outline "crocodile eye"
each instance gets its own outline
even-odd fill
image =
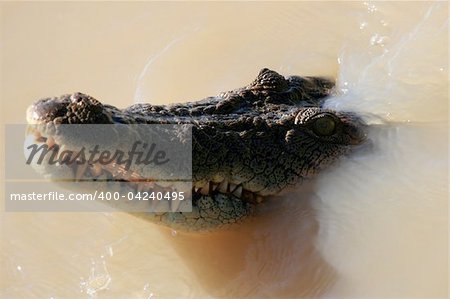
[[[334,134],[336,127],[336,123],[334,118],[330,116],[324,116],[315,120],[313,124],[312,128],[315,134],[322,136],[329,136],[333,134]]]

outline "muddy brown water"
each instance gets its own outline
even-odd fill
[[[311,183],[265,206],[266,214],[237,229],[217,233],[194,235],[168,230],[123,213],[1,213],[1,261],[0,298],[384,298],[446,298],[448,294],[448,46],[448,4],[444,2],[307,2],[263,3],[251,2],[53,3],[1,3],[1,102],[2,123],[25,123],[25,108],[36,98],[81,91],[121,108],[137,102],[168,103],[198,99],[247,84],[265,66],[284,74],[325,75],[338,78],[337,95],[328,101],[330,108],[355,110],[366,116],[372,127],[369,136],[373,143],[372,150],[355,153]]]

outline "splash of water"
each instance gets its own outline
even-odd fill
[[[369,137],[375,146],[370,153],[361,153],[345,160],[335,169],[322,176],[317,183],[317,193],[320,200],[315,201],[320,228],[317,245],[323,255],[338,273],[337,283],[326,297],[356,298],[370,296],[382,298],[441,297],[447,290],[447,268],[443,261],[447,259],[447,232],[448,159],[447,94],[448,76],[446,67],[448,52],[447,48],[448,20],[445,3],[438,2],[431,5],[414,25],[402,32],[382,32],[368,25],[365,29],[372,30],[365,50],[353,51],[346,49],[339,58],[340,66],[337,95],[327,101],[326,106],[330,108],[356,111],[367,116],[371,126]],[[381,25],[392,22],[380,14]],[[369,12],[372,17],[377,15],[379,10],[371,8]]]
[[[447,109],[442,104],[442,100],[446,98],[446,87],[448,80],[446,69],[447,61],[447,48],[448,18],[445,12],[444,3],[435,3],[425,13],[422,18],[416,25],[405,32],[387,32],[379,33],[378,28],[374,28],[366,49],[354,51],[350,50],[351,45],[343,50],[338,60],[340,67],[338,78],[338,94],[326,102],[326,106],[334,109],[355,110],[363,114],[375,114],[392,121],[437,122],[447,120]],[[390,23],[381,16],[380,25]],[[377,51],[377,47],[384,48],[381,52]]]

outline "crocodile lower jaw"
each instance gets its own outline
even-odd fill
[[[143,179],[138,173],[134,173],[130,171],[121,170],[120,165],[113,163],[106,165],[102,165],[99,163],[89,164],[91,163],[72,163],[65,165],[72,170],[73,177],[73,181],[114,181],[123,182],[134,189],[136,192],[140,192],[153,190],[162,191],[167,191],[171,190],[170,186],[155,180]],[[264,201],[265,197],[255,192],[243,188],[242,184],[237,184],[230,182],[225,178],[220,181],[192,181],[192,194],[211,195],[219,193],[230,196],[254,204],[258,204]],[[32,126],[29,126],[27,131],[28,137],[27,139],[32,141],[35,144],[41,145],[46,144],[48,148],[58,152],[64,150],[71,150],[62,145],[58,144],[53,137],[44,134]]]

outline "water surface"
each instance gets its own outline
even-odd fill
[[[252,81],[261,68],[269,67],[285,75],[325,75],[337,78],[337,93],[326,103],[330,108],[356,111],[365,116],[371,127],[369,135],[371,146],[344,159],[335,167],[293,193],[266,204],[264,215],[237,229],[213,234],[189,235],[158,227],[126,214],[112,213],[1,213],[1,261],[0,298],[11,298],[292,298],[446,298],[448,289],[447,263],[448,249],[448,58],[448,4],[444,2],[312,2],[283,3],[227,2],[183,3],[179,2],[119,3],[1,3],[1,98],[3,123],[23,123],[27,106],[37,98],[77,91],[85,92],[105,102],[121,107],[143,101],[157,104],[195,100],[244,85]]]

